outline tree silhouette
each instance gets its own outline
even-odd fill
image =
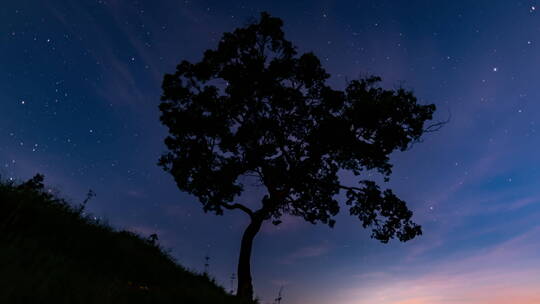
[[[168,151],[160,158],[159,165],[173,176],[179,189],[198,197],[205,211],[221,215],[226,210],[241,210],[252,219],[242,237],[237,273],[238,279],[237,296],[252,300],[253,294],[250,261],[253,240],[264,221],[269,220],[278,225],[283,214],[299,216],[311,223],[323,223],[333,227],[339,208],[336,196],[344,190],[350,214],[359,218],[364,228],[372,228],[372,237],[384,243],[395,237],[402,241],[408,241],[421,234],[421,227],[411,221],[412,211],[390,190],[381,190],[375,181],[360,179],[362,171],[377,170],[387,182],[392,170],[388,156],[394,151],[407,149],[435,126],[424,127],[426,121],[431,120],[435,105],[420,105],[412,92],[403,89],[385,90],[378,86],[379,77],[371,77],[348,82],[344,90],[332,89],[326,82],[330,76],[313,53],[298,54],[292,43],[284,38],[281,19],[262,13],[259,21],[223,35],[217,49],[205,51],[202,60],[196,63],[181,61],[174,74],[165,74],[162,86],[161,121],[170,131],[165,141]],[[266,192],[257,210],[235,201],[245,190],[240,178],[245,176],[255,176]],[[350,171],[358,178],[358,185],[343,185],[338,174],[342,171]]]

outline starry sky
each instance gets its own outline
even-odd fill
[[[422,102],[437,104],[436,120],[451,120],[438,132],[429,134],[409,151],[392,155],[395,171],[388,185],[415,211],[415,221],[423,225],[424,235],[410,242],[382,244],[370,239],[357,220],[342,212],[334,229],[309,224],[287,216],[281,226],[265,225],[256,239],[252,258],[255,291],[264,304],[271,303],[283,285],[284,303],[391,304],[540,303],[540,138],[537,132],[540,110],[540,2],[495,0],[457,1],[412,0],[408,1],[256,1],[8,0],[3,2],[0,17],[0,168],[2,178],[26,179],[41,171],[48,184],[74,203],[80,203],[90,188],[98,194],[88,205],[89,212],[120,229],[130,229],[145,236],[157,232],[161,245],[188,268],[203,272],[205,255],[210,257],[208,271],[221,284],[230,290],[230,275],[235,272],[240,236],[248,221],[242,212],[232,212],[220,217],[203,213],[197,199],[179,191],[171,178],[156,165],[167,132],[160,122],[158,108],[162,75],[173,70],[182,58],[197,62],[204,50],[215,47],[222,33],[246,24],[264,10],[284,20],[286,36],[298,46],[299,51],[315,51],[332,77],[331,84],[341,89],[348,79],[374,74],[382,77],[386,88],[404,87],[413,90]],[[247,202],[257,197],[259,189],[251,189],[239,200]]]

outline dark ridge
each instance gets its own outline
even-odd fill
[[[128,231],[118,231],[88,215],[84,215],[84,207],[74,207],[46,189],[43,184],[43,176],[37,175],[29,181],[21,183],[0,180],[0,303],[196,303],[240,303],[238,299],[229,294],[206,275],[190,272],[177,263],[152,239],[147,239]]]

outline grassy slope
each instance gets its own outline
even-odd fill
[[[158,247],[132,233],[124,231],[117,232],[107,226],[81,215],[80,211],[43,189],[42,179],[38,177],[25,183],[17,185],[12,183],[0,182],[0,303],[191,303],[216,303],[231,304],[239,302],[206,277],[189,272],[177,264]]]

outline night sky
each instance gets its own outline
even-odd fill
[[[393,154],[394,172],[388,185],[415,211],[414,220],[423,225],[424,235],[407,243],[380,244],[345,210],[338,217],[335,229],[289,217],[277,228],[268,223],[256,238],[252,262],[255,292],[265,304],[272,302],[283,284],[284,303],[391,304],[461,304],[540,303],[540,139],[537,129],[540,123],[540,1],[453,1],[120,1],[6,0],[0,10],[0,172],[3,178],[27,179],[39,172],[45,174],[47,184],[78,205],[90,188],[98,195],[88,204],[88,211],[117,228],[134,230],[145,236],[157,232],[161,243],[183,266],[203,272],[206,254],[210,257],[209,273],[230,290],[230,275],[235,272],[240,238],[249,219],[241,212],[229,212],[221,217],[203,213],[197,199],[178,190],[171,177],[155,164],[165,149],[163,140],[167,133],[159,121],[158,107],[163,73],[172,72],[182,59],[198,61],[204,50],[215,47],[222,33],[244,25],[265,10],[284,20],[286,36],[302,51],[315,51],[332,77],[331,84],[342,89],[348,79],[374,74],[382,77],[386,88],[404,87],[413,90],[422,102],[437,104],[436,120],[451,120],[439,132],[431,133],[409,151]],[[240,201],[249,202],[260,196],[259,189],[252,189]]]

